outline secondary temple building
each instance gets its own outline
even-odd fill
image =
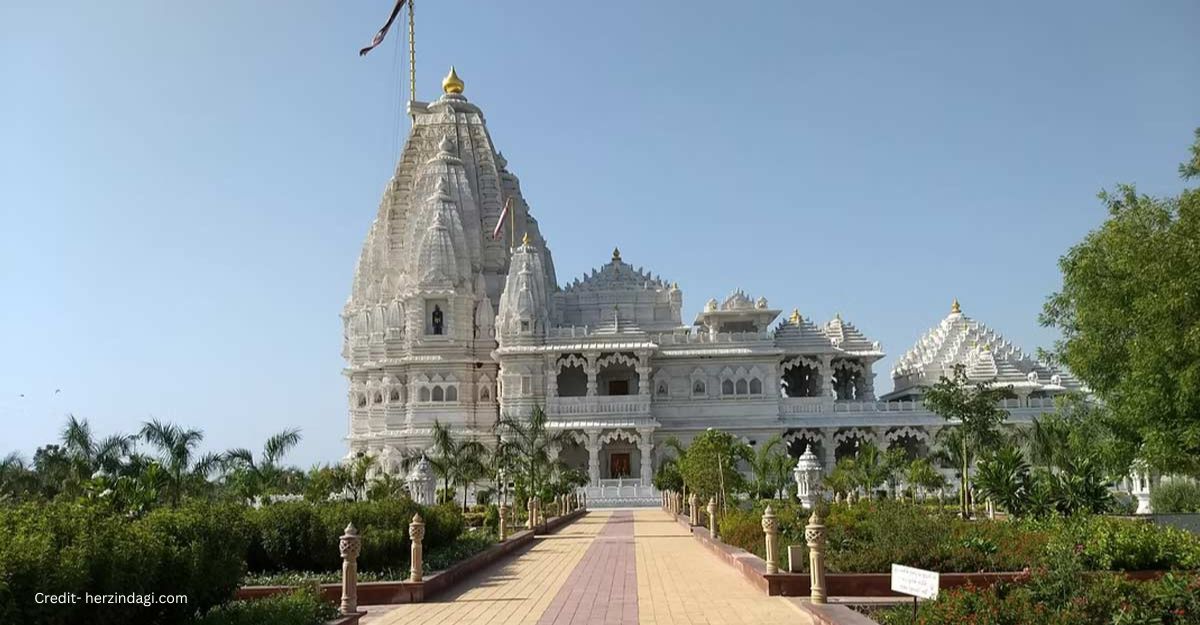
[[[464,435],[490,441],[499,415],[525,415],[540,405],[570,442],[557,452],[563,461],[588,473],[590,502],[657,503],[651,480],[661,441],[670,435],[686,442],[707,428],[720,428],[755,444],[781,434],[795,457],[809,444],[828,470],[864,440],[925,455],[944,420],[921,406],[921,391],[962,363],[972,379],[1011,385],[1018,396],[1006,405],[1017,423],[1053,409],[1053,395],[1081,388],[1067,373],[1038,362],[954,305],[899,361],[891,372],[895,390],[877,397],[875,364],[885,356],[881,346],[840,316],[823,323],[772,307],[768,301],[736,290],[722,300],[710,299],[695,320],[684,321],[681,287],[627,262],[616,249],[602,266],[560,285],[550,250],[508,164],[493,143],[480,108],[463,97],[463,83],[452,69],[436,102],[411,104],[414,125],[366,238],[343,313],[345,374],[349,380],[349,452],[377,455],[384,470],[398,471],[401,458],[428,448],[435,420]]]

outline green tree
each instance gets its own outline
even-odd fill
[[[960,513],[964,519],[970,517],[970,466],[974,453],[995,446],[1000,438],[1000,425],[1008,418],[1008,412],[999,405],[999,400],[1014,396],[1010,387],[995,387],[990,381],[971,383],[962,364],[957,364],[954,369],[951,377],[942,376],[939,381],[926,391],[923,398],[925,406],[948,421],[954,424],[959,443]]]
[[[1042,324],[1058,328],[1062,334],[1052,353],[1103,399],[1118,426],[1114,431],[1138,448],[1141,456],[1156,470],[1200,475],[1200,203],[1200,189],[1184,189],[1178,197],[1154,198],[1137,192],[1133,185],[1121,185],[1113,192],[1102,192],[1099,197],[1108,210],[1109,218],[1059,259],[1063,288],[1049,297],[1041,316]],[[1179,168],[1185,180],[1200,176],[1200,133],[1198,129],[1190,160]]]
[[[462,488],[462,507],[465,512],[468,506],[469,487],[487,475],[488,471],[487,447],[476,440],[455,438],[449,429],[435,420],[433,428],[433,448],[440,462],[448,487]]]
[[[945,486],[945,477],[935,469],[928,458],[918,458],[911,461],[905,471],[906,482],[914,489],[914,496],[918,495],[923,499],[928,492],[940,489]]]
[[[695,493],[702,502],[714,497],[724,511],[730,494],[747,491],[745,480],[738,468],[739,462],[749,462],[751,455],[748,447],[730,434],[722,431],[710,428],[695,438],[687,448],[686,452],[679,461],[680,472],[687,490]]]

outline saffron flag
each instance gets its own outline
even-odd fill
[[[511,203],[511,197],[506,202],[492,234],[493,240],[498,240],[502,232],[505,219],[509,214]]]
[[[360,56],[364,56],[374,48],[381,44],[404,4],[407,0],[397,0],[395,5],[387,21],[374,37],[368,46],[360,50]]]

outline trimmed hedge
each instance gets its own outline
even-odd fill
[[[410,548],[408,527],[414,514],[419,511],[426,524],[424,547],[427,553],[447,546],[462,534],[464,526],[463,516],[454,503],[423,507],[408,500],[383,500],[364,502],[331,502],[327,503],[293,502],[278,503],[246,511],[246,518],[251,527],[251,542],[247,557],[248,569],[254,573],[285,571],[340,571],[341,561],[338,549],[339,537],[349,522],[353,522],[362,537],[362,550],[359,560],[359,570],[370,571],[403,568],[409,564]]]
[[[179,623],[230,598],[242,577],[249,533],[240,507],[211,505],[156,510],[139,519],[116,517],[105,506],[72,502],[53,502],[0,507],[0,623],[127,625]],[[73,592],[78,598],[72,604],[37,603],[37,593],[56,595]],[[99,605],[87,601],[87,595],[121,595],[137,602]],[[185,595],[188,602],[176,604],[156,603],[158,594]]]
[[[889,500],[832,506],[825,521],[828,536],[826,559],[829,572],[860,573],[888,572],[893,562],[943,572],[1019,571],[1050,563],[1051,553],[1078,552],[1087,570],[1200,570],[1200,538],[1185,531],[1136,520],[1099,516],[1019,522],[1005,521],[963,521],[954,514],[896,501]],[[761,523],[763,501],[750,509],[733,510],[719,521],[723,541],[764,557],[765,546]],[[771,501],[780,525],[781,545],[804,545],[803,528],[807,524],[808,512],[789,502]],[[780,549],[780,566],[786,566],[786,549]]]

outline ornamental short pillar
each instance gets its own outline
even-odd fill
[[[410,576],[409,581],[416,582],[421,582],[423,578],[423,540],[425,533],[425,524],[419,513],[415,513],[409,526],[409,530],[411,542],[411,559]]]
[[[826,537],[825,532],[825,527],[822,523],[819,506],[814,508],[805,531],[806,543],[809,549],[810,563],[810,599],[813,604],[822,604],[826,602],[824,555]]]
[[[527,499],[526,512],[527,519],[525,524],[526,528],[532,530],[535,523],[535,508],[534,499],[532,496]]]
[[[717,518],[716,514],[717,508],[715,497],[711,497],[707,505],[710,534],[712,540],[717,541],[719,540],[717,525]]]
[[[361,550],[361,539],[357,530],[351,522],[345,529],[344,533],[339,540],[339,551],[343,560],[342,575],[342,594],[340,606],[340,612],[344,615],[357,614],[357,559]]]
[[[765,535],[766,553],[766,572],[770,575],[778,572],[777,562],[778,520],[772,508],[769,504],[765,510],[761,520],[761,525]]]
[[[689,525],[694,526],[699,525],[699,515],[698,498],[694,493],[689,496],[688,506],[689,504]]]
[[[506,540],[507,520],[507,507],[501,504],[498,511],[499,515],[498,528],[498,536],[499,542],[503,542]]]

